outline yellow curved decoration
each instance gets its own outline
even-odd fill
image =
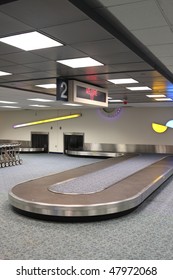
[[[155,132],[160,133],[164,133],[167,129],[169,127],[155,123],[152,123],[152,127]]]

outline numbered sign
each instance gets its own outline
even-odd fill
[[[56,100],[68,101],[68,80],[61,79],[57,79],[57,87]]]

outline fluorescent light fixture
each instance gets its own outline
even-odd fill
[[[123,102],[123,100],[112,100],[114,99],[108,101],[111,103],[112,102]]]
[[[146,86],[142,86],[138,87],[125,87],[128,89],[132,91],[141,91],[152,90],[150,87]]]
[[[47,107],[51,107],[46,105],[33,104],[35,105],[30,105],[28,106],[37,107],[44,108]]]
[[[138,81],[131,78],[126,78],[122,79],[109,79],[107,80],[115,84],[125,84],[136,83],[140,83]]]
[[[0,76],[12,75],[12,73],[4,72],[5,71],[0,71]]]
[[[146,95],[147,97],[152,98],[158,98],[167,97],[165,95],[161,94],[154,94],[150,95]]]
[[[170,98],[157,98],[154,100],[159,101],[172,101],[172,99]]]
[[[21,34],[5,37],[0,39],[0,43],[1,42],[8,44],[26,51],[34,50],[39,49],[54,47],[58,46],[62,46],[62,44],[40,33],[36,31],[35,31],[33,32],[32,32]]]
[[[0,103],[7,104],[17,104],[19,102],[6,101],[1,101],[0,99]]]
[[[94,66],[102,66],[103,64],[89,57],[84,57],[86,58],[78,58],[72,59],[62,60],[58,60],[57,62],[73,68],[91,67]]]
[[[84,105],[72,103],[63,103],[63,105],[70,106],[82,106]]]
[[[2,108],[20,108],[22,107],[12,106],[0,106]]]
[[[111,100],[112,98],[113,97],[109,97],[108,95],[108,100]]]
[[[13,128],[18,128],[30,126],[34,125],[43,124],[51,122],[66,120],[80,117],[81,116],[83,115],[79,114],[70,114],[72,115],[67,115],[54,118],[42,120],[30,122],[28,123],[18,124],[13,126]]]
[[[39,98],[35,98],[31,99],[27,99],[27,100],[39,102],[54,102],[54,100],[43,99]]]
[[[35,86],[43,88],[50,89],[56,88],[56,84],[42,84],[40,85],[35,85]]]

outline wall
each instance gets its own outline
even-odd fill
[[[84,141],[87,143],[104,143],[127,144],[138,144],[173,145],[173,129],[168,129],[164,134],[158,134],[152,130],[151,123],[154,122],[165,125],[168,120],[173,119],[173,108],[136,108],[124,107],[118,116],[114,118],[108,118],[98,109],[83,109],[61,110],[35,111],[29,110],[0,112],[0,139],[25,140],[31,140],[31,132],[49,132],[49,152],[63,152],[63,134],[67,132],[81,132],[85,133]],[[15,124],[49,118],[55,117],[71,113],[77,113],[82,112],[82,117],[75,119],[50,123],[42,125],[30,126],[30,127],[15,129],[11,128]]]

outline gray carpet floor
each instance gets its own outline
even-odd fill
[[[24,165],[0,169],[0,234],[1,238],[0,247],[0,259],[21,259],[26,260],[47,259],[74,260],[85,259],[91,260],[136,259],[173,259],[173,178],[171,178],[165,183],[139,207],[131,213],[125,216],[108,220],[86,223],[64,223],[32,219],[18,214],[12,210],[8,202],[8,191],[15,185],[22,182],[51,174],[98,161],[99,159],[67,157],[63,155],[43,154],[41,155],[22,155]]]

